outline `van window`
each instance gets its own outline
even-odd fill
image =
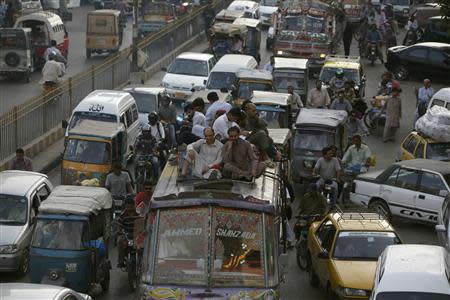
[[[439,192],[442,190],[447,190],[447,189],[444,183],[439,175],[427,172],[423,172],[421,178],[420,188],[420,192],[421,192],[437,196],[439,196]]]
[[[413,135],[410,135],[407,139],[403,145],[403,146],[409,153],[414,154],[415,149],[418,143],[418,139]]]
[[[138,121],[138,110],[136,104],[133,104],[131,108],[132,112],[132,116],[133,124],[137,119]]]
[[[133,115],[130,107],[125,113],[126,115],[126,126],[129,127],[133,124]]]
[[[48,188],[48,186],[44,185],[43,185],[38,189],[37,194],[39,197],[41,202],[45,200],[49,196],[50,192]]]
[[[120,123],[122,123],[126,128],[127,125],[125,119],[125,113],[122,113],[120,117]]]

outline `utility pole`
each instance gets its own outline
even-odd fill
[[[133,22],[132,43],[132,72],[138,72],[138,0],[133,0]]]

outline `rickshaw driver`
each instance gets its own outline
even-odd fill
[[[81,240],[77,239],[82,235],[79,232],[79,227],[77,223],[73,222],[59,222],[59,227],[57,233],[53,237],[53,238],[49,243],[47,248],[59,249],[66,250],[77,250],[81,248]]]
[[[123,230],[121,233],[120,230],[117,237],[118,255],[118,260],[117,267],[121,268],[126,267],[122,264],[124,263],[124,259],[128,245],[128,238],[133,238],[134,230],[134,224],[137,217],[140,217],[136,211],[135,203],[133,197],[127,197],[125,200],[125,206],[124,210],[118,219],[117,223]]]
[[[304,215],[308,216],[313,215],[318,215],[325,216],[328,211],[328,206],[327,202],[325,198],[319,191],[315,183],[311,183],[308,187],[308,189],[303,198],[300,202],[299,207],[299,215]]]
[[[326,147],[322,149],[322,156],[316,163],[313,170],[313,176],[321,176],[316,183],[318,188],[322,188],[327,180],[331,180],[331,192],[332,204],[335,205],[338,195],[338,186],[337,182],[341,181],[340,180],[341,174],[341,169],[340,164],[337,158],[333,157],[333,151],[330,147]]]
[[[342,162],[347,165],[348,168],[358,172],[354,173],[366,172],[370,166],[371,160],[371,152],[368,146],[362,143],[362,139],[359,134],[355,134],[352,138],[353,145],[350,146],[345,153],[342,159]]]
[[[105,183],[105,187],[111,192],[112,196],[119,196],[123,197],[128,194],[133,193],[133,190],[130,177],[127,172],[122,171],[122,166],[120,162],[115,162],[113,166],[113,172],[107,175]]]
[[[136,195],[135,200],[136,211],[139,215],[144,216],[148,211],[148,210],[153,193],[154,189],[153,188],[152,182],[148,181],[147,180],[144,184],[144,191],[140,192]]]

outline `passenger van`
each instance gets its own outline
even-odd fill
[[[450,109],[450,87],[446,87],[448,88],[443,88],[434,94],[430,102],[429,103],[428,109],[435,105],[441,106],[447,108],[449,111]]]
[[[95,90],[85,97],[75,108],[69,121],[62,121],[63,128],[66,128],[66,138],[68,134],[68,131],[77,126],[80,121],[86,119],[105,122],[120,123],[124,125],[127,133],[127,138],[126,157],[130,154],[136,138],[139,134],[141,129],[139,123],[137,104],[134,98],[127,92],[111,90]]]
[[[244,0],[237,0],[235,1],[234,1],[229,5],[227,9],[229,10],[240,11],[244,11],[244,17],[247,18],[259,19],[259,5],[257,2]]]
[[[69,46],[69,40],[67,32],[62,19],[57,15],[48,11],[42,11],[23,16],[18,18],[14,26],[16,28],[31,28],[31,36],[35,51],[35,56],[34,60],[36,65],[42,67],[45,63],[44,54],[47,48],[51,47],[51,41],[55,40],[57,44],[57,48],[60,50],[62,55],[67,58]]]

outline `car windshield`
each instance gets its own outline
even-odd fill
[[[20,31],[11,32],[5,31],[7,32],[0,32],[0,49],[8,49],[21,50],[25,50],[26,48],[26,41],[24,33]]]
[[[275,89],[279,92],[283,92],[287,91],[288,86],[292,86],[297,92],[306,90],[305,89],[305,85],[309,84],[307,83],[309,82],[305,79],[305,75],[304,73],[296,72],[288,72],[274,71],[273,75],[274,77],[274,81]]]
[[[450,296],[445,294],[441,294],[424,292],[381,292],[376,296],[375,300],[450,300]]]
[[[321,81],[328,84],[329,82],[335,75],[337,68],[324,67],[321,72],[319,78]],[[348,79],[346,80],[351,80],[357,85],[360,83],[359,72],[357,69],[347,69],[343,68],[344,73],[344,77]]]
[[[351,231],[341,231],[336,239],[333,257],[334,259],[347,260],[377,260],[386,247],[390,245],[399,244],[400,241],[394,232],[373,232]]]
[[[18,196],[4,194],[0,194],[0,224],[25,224],[27,220],[28,203],[26,198]]]
[[[278,0],[262,0],[261,3],[262,6],[278,6]]]
[[[428,159],[441,160],[450,160],[450,143],[428,143],[426,149],[426,158]]]
[[[70,138],[67,143],[64,154],[64,160],[76,162],[88,163],[93,164],[108,164],[111,160],[111,151],[109,143],[97,141],[87,140],[74,139]]]
[[[152,94],[136,92],[133,92],[129,91],[129,92],[135,100],[138,108],[139,113],[149,113],[153,111],[157,111],[158,109],[158,105],[157,96]]]
[[[251,95],[252,95],[253,91],[271,91],[273,90],[272,86],[268,83],[258,82],[241,82],[239,83],[238,92],[238,97],[244,99],[250,99]]]
[[[432,100],[431,107],[435,105],[447,108],[449,111],[450,109],[450,101],[448,102],[444,100],[441,100],[436,98]]]
[[[183,75],[199,76],[206,77],[208,76],[208,66],[206,61],[195,60],[189,59],[184,59],[176,58],[172,64],[167,68],[167,73]]]
[[[294,139],[294,149],[297,149],[313,151],[321,151],[323,148],[334,144],[334,133],[325,131],[305,130],[297,130]]]
[[[210,272],[211,284],[218,287],[232,287],[239,286],[264,287],[264,264],[262,230],[262,214],[223,208],[214,208],[210,219],[211,210],[207,208],[186,208],[182,209],[160,210],[157,234],[157,243],[154,266],[154,284],[175,285],[188,283],[194,286],[207,285]],[[213,235],[209,236],[211,218]],[[212,244],[209,252],[209,244]]]
[[[257,108],[259,115],[260,118],[264,120],[267,124],[268,129],[269,128],[287,128],[288,126],[288,116],[285,110],[285,109],[275,106],[258,105]]]
[[[325,33],[325,27],[326,23],[324,18],[315,16],[305,15],[297,15],[295,16],[287,16],[282,20],[284,21],[283,26],[283,30],[294,31],[304,31],[312,33]]]
[[[226,88],[227,90],[231,89],[232,86],[236,79],[236,77],[235,73],[231,72],[213,72],[209,75],[209,79],[206,86],[207,89],[217,89]]]
[[[37,222],[32,241],[32,246],[39,248],[65,250],[81,250],[86,249],[89,240],[88,237],[87,223],[80,221],[73,221],[49,219],[39,218]]]
[[[111,114],[100,113],[89,111],[79,111],[74,113],[72,117],[68,128],[69,130],[73,128],[80,123],[81,120],[91,120],[107,122],[118,122],[116,116]]]

